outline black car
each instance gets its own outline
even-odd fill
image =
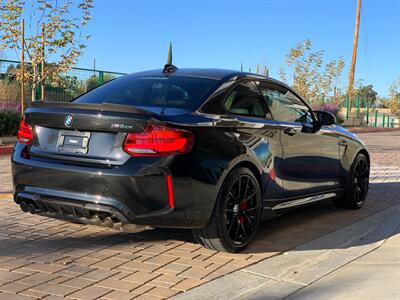
[[[111,227],[117,227],[136,232],[152,227],[190,228],[198,242],[211,249],[234,252],[242,250],[254,236],[260,221],[276,216],[293,207],[331,198],[337,206],[352,209],[361,208],[368,191],[370,158],[365,146],[355,135],[335,124],[335,117],[329,113],[312,110],[294,90],[280,82],[257,74],[215,69],[179,69],[169,64],[163,69],[136,73],[113,80],[67,103],[57,102],[34,102],[26,111],[19,130],[17,143],[12,156],[12,167],[15,201],[23,211]]]

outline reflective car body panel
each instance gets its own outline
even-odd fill
[[[299,96],[288,87],[272,79],[253,74],[222,70],[208,70],[186,69],[167,76],[194,76],[212,78],[219,82],[206,98],[191,109],[149,107],[139,106],[130,110],[123,106],[103,104],[96,105],[74,104],[37,104],[26,110],[26,121],[33,127],[33,142],[29,145],[17,143],[12,156],[12,167],[15,202],[28,201],[36,203],[38,212],[50,212],[89,218],[93,212],[110,214],[122,222],[155,226],[201,228],[206,225],[212,213],[217,196],[226,177],[233,169],[242,166],[249,168],[256,176],[261,186],[265,218],[275,216],[290,207],[339,196],[348,182],[350,167],[356,155],[361,151],[368,155],[365,145],[353,134],[338,125],[322,126],[308,130],[304,124],[230,113],[224,109],[224,101],[238,83],[252,81],[278,84]],[[195,143],[189,153],[155,157],[132,157],[121,149],[128,132],[143,132],[148,124],[156,124],[189,131],[193,134]],[[62,147],[66,140],[81,142],[86,135],[88,146],[67,152]],[[174,205],[170,207],[167,181],[168,176],[172,177]],[[160,70],[137,73],[135,76],[164,76]],[[67,116],[71,116],[74,122],[69,128],[64,122]]]

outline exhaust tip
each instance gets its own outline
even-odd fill
[[[101,221],[100,217],[98,215],[94,215],[91,219],[92,224],[98,226],[100,226],[102,222]]]
[[[27,204],[27,208],[28,212],[32,213],[30,214],[34,214],[36,213],[36,209],[34,205],[32,203],[28,203],[30,204]]]
[[[110,218],[112,217],[107,217],[103,220],[102,225],[108,227],[108,228],[112,228],[114,227],[114,223],[112,219]]]
[[[21,201],[20,203],[20,207],[22,211],[26,213],[29,212],[28,207],[26,206],[28,206],[26,202],[25,201]]]

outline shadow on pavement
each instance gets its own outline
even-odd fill
[[[261,254],[283,252],[320,237],[345,226],[351,224],[400,202],[400,197],[396,197],[400,192],[400,183],[371,183],[369,195],[364,207],[359,210],[344,210],[336,208],[330,201],[323,202],[293,210],[275,219],[260,224],[259,230],[255,239],[243,253],[248,254]],[[167,244],[172,241],[195,243],[189,230],[167,229],[157,229],[135,234],[129,234],[105,229],[99,233],[95,233],[93,226],[77,225],[76,226],[86,227],[94,233],[93,235],[83,236],[64,236],[58,234],[35,240],[8,239],[0,242],[0,256],[8,256],[16,253],[24,253],[45,254],[48,249],[76,248],[86,250],[108,248],[114,246],[132,247],[132,250],[140,249],[141,245],[146,243],[161,244]],[[7,226],[0,221],[0,228]],[[46,234],[46,229],[42,230]]]

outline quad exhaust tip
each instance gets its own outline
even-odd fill
[[[98,215],[93,215],[90,220],[93,225],[106,227],[111,229],[115,227],[117,230],[116,223],[113,219],[111,215],[104,218],[102,218]],[[119,228],[120,230],[127,233],[137,233],[152,229],[154,229],[150,226],[134,224],[116,222],[120,224]],[[19,204],[22,211],[27,212],[34,214],[42,212],[42,210],[36,207],[35,204],[29,201],[21,200]]]

